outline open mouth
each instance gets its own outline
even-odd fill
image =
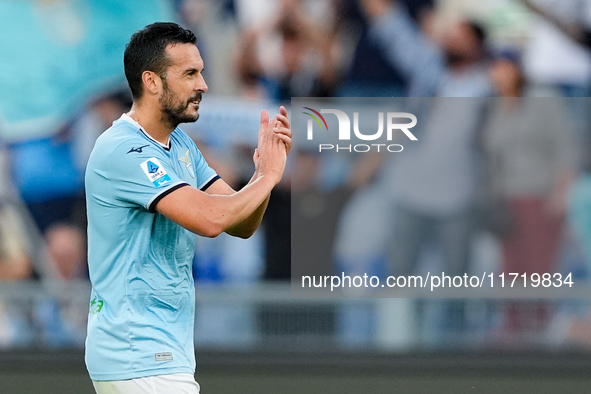
[[[196,94],[190,98],[189,103],[190,104],[195,105],[193,106],[199,107],[200,101],[201,103],[201,98],[202,98],[200,93]]]

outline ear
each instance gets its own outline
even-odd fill
[[[155,95],[161,91],[162,85],[162,81],[159,75],[152,71],[144,71],[142,74],[142,80],[144,87],[145,91]]]

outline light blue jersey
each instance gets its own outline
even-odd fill
[[[155,211],[156,203],[170,192],[187,185],[204,190],[219,177],[208,165],[192,140],[177,127],[171,135],[168,147],[152,139],[129,115],[125,114],[98,138],[89,160],[86,172],[86,196],[87,200],[89,271],[92,288],[86,345],[86,363],[92,380],[121,380],[172,373],[194,373],[195,367],[193,336],[195,298],[192,268],[196,236]]]

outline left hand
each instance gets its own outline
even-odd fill
[[[276,122],[273,128],[273,132],[275,133],[275,137],[279,139],[284,143],[286,150],[286,154],[290,153],[292,143],[291,138],[292,134],[290,126],[290,122],[288,118],[288,113],[284,106],[280,106],[280,113],[275,116]]]

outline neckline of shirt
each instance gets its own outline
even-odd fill
[[[141,125],[130,116],[126,113],[123,113],[120,118],[120,120],[126,121],[130,123],[136,127],[149,139],[163,148],[167,150],[171,150],[171,140],[169,136],[168,143],[169,144],[164,144],[159,141],[155,139],[146,132]]]

